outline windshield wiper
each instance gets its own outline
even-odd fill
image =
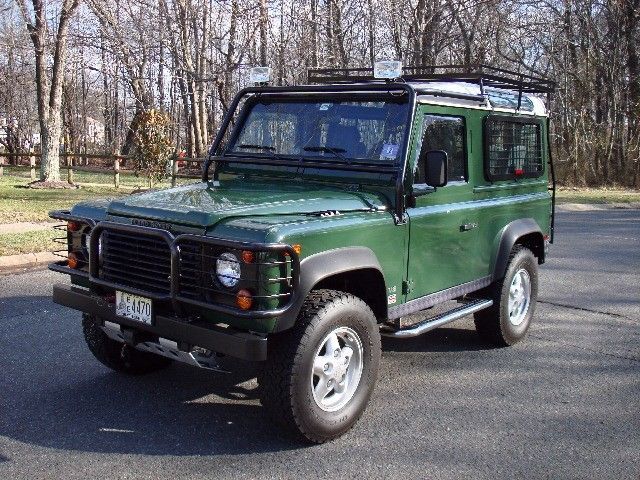
[[[282,161],[286,159],[280,155],[275,152],[275,147],[267,145],[253,144],[238,144],[233,148],[251,148],[261,150],[268,154],[270,158]],[[237,154],[243,156],[250,156],[256,159],[256,156],[251,154],[256,152],[241,152],[232,150],[228,153]]]
[[[349,161],[342,153],[346,152],[346,150],[341,148],[324,146],[308,146],[303,148],[304,151],[330,153],[334,155],[334,156],[343,160],[347,163],[351,163]]]
[[[273,151],[276,149],[272,146],[255,144],[240,144],[236,146],[239,148],[249,148],[262,150],[267,151]]]

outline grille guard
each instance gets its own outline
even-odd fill
[[[280,316],[289,310],[295,303],[299,289],[300,273],[300,263],[299,256],[290,245],[274,243],[258,243],[235,241],[221,238],[187,234],[174,235],[167,231],[156,228],[130,225],[107,221],[102,221],[94,225],[89,238],[89,274],[68,268],[60,262],[50,265],[51,270],[74,275],[87,276],[91,284],[124,291],[136,295],[144,296],[159,301],[171,301],[176,311],[181,312],[181,305],[187,304],[243,318],[270,318]],[[291,260],[291,292],[287,302],[278,308],[266,310],[242,310],[225,305],[206,302],[189,298],[179,295],[180,261],[179,244],[184,241],[195,242],[216,246],[255,252],[281,252],[287,254]],[[171,257],[170,293],[163,295],[138,289],[100,278],[98,245],[101,232],[108,230],[134,234],[139,233],[163,240],[169,245]]]

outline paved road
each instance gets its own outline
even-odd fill
[[[640,478],[640,211],[621,211],[560,213],[557,244],[542,272],[542,288],[537,320],[527,341],[510,349],[488,349],[479,342],[468,318],[410,341],[385,341],[380,378],[372,402],[358,425],[347,436],[324,446],[301,447],[280,436],[265,419],[255,396],[255,383],[249,370],[222,376],[175,364],[165,373],[134,379],[113,374],[95,361],[83,344],[77,314],[50,303],[50,284],[62,278],[46,271],[0,278],[0,479],[65,478],[250,478],[254,477],[409,478]]]

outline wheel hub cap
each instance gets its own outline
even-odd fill
[[[515,274],[512,280],[509,291],[508,310],[509,308],[509,320],[512,325],[518,326],[524,321],[529,309],[531,297],[531,282],[529,274],[525,269],[520,269]]]
[[[326,411],[337,411],[346,405],[353,396],[359,384],[363,369],[363,350],[361,341],[355,331],[347,327],[340,327],[327,334],[321,342],[315,354],[311,377],[311,387],[314,399],[319,408]]]

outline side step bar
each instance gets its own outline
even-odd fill
[[[393,331],[381,331],[381,336],[396,338],[409,338],[417,336],[468,315],[489,307],[493,305],[493,300],[481,299],[465,304],[461,306],[443,313],[439,315],[409,327]]]

